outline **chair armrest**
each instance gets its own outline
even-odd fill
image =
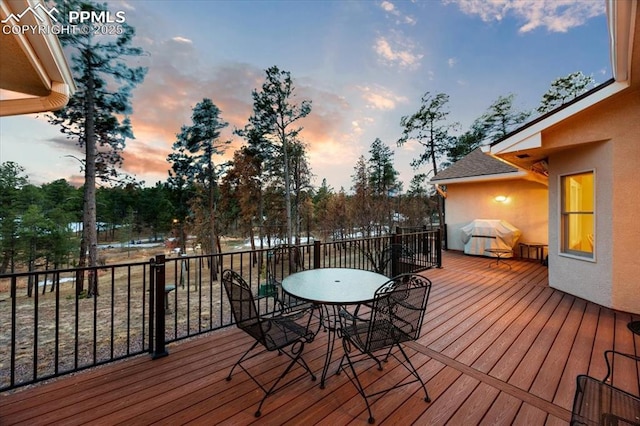
[[[346,308],[346,306],[340,306],[338,314],[341,318],[346,318],[344,319],[352,320],[369,321],[369,316],[370,318],[371,312],[367,311],[363,314],[367,316],[365,317],[360,315],[360,308],[364,307],[372,309],[372,302],[365,302],[357,304],[353,312],[354,313],[349,312]]]
[[[603,383],[607,381],[613,372],[613,359],[614,355],[622,356],[628,358],[637,362],[640,362],[640,357],[635,355],[621,352],[614,350],[606,350],[604,353],[605,360],[607,365],[607,374],[603,380]],[[611,353],[611,362],[608,355],[609,355]]]
[[[279,310],[274,312],[273,316],[266,318],[264,318],[273,321],[293,321],[307,316],[311,317],[314,307],[310,305],[308,307],[297,309],[291,308],[284,306]]]
[[[592,377],[584,375],[578,375],[576,382],[576,390],[572,410],[571,425],[621,425],[640,426],[637,415],[640,409],[640,398],[616,387]]]
[[[310,331],[310,327],[313,317],[311,308],[290,313],[285,313],[271,317],[262,319],[263,323],[265,323],[267,331],[272,326],[282,329],[288,329],[300,334],[300,337],[304,337],[309,341],[313,340],[314,333]]]

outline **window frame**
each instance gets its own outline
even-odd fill
[[[560,256],[586,261],[595,262],[596,258],[597,237],[596,226],[597,197],[596,190],[596,169],[586,169],[573,172],[560,174],[558,177],[559,199],[559,248],[558,252]],[[565,212],[565,186],[566,179],[572,176],[584,175],[591,174],[593,182],[593,211]],[[593,222],[593,248],[592,252],[588,252],[576,250],[567,249],[567,240],[568,236],[567,225],[567,219],[572,215],[581,215],[583,214],[591,214]]]

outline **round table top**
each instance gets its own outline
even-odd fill
[[[282,285],[284,291],[298,298],[314,302],[326,304],[354,304],[373,300],[376,290],[390,279],[384,275],[370,271],[348,268],[321,268],[298,272],[283,278]]]
[[[497,254],[503,254],[512,253],[512,250],[510,249],[491,248],[490,248],[484,250],[487,252]]]

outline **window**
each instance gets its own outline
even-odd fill
[[[562,193],[561,208],[561,253],[594,259],[595,234],[594,227],[594,206],[595,202],[594,181],[594,171],[576,174],[561,176],[561,189]]]

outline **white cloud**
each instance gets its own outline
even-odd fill
[[[395,109],[397,104],[408,101],[406,97],[397,95],[385,88],[377,86],[372,88],[367,86],[365,87],[357,87],[362,93],[362,97],[367,103],[367,108],[387,111]]]
[[[449,68],[453,68],[457,63],[457,59],[455,58],[449,58],[447,62],[449,67]]]
[[[398,13],[396,9],[394,4],[388,1],[383,1],[382,3],[381,1],[380,7],[384,10],[389,13]]]
[[[177,36],[172,38],[172,41],[174,41],[178,43],[192,44],[192,40],[179,36]]]
[[[417,21],[413,16],[403,14],[391,1],[385,0],[380,3],[380,7],[387,13],[395,17],[397,24],[402,24],[415,25]]]
[[[469,15],[478,15],[484,22],[500,21],[511,15],[525,23],[519,27],[519,32],[525,33],[541,27],[553,32],[565,32],[572,28],[583,25],[587,20],[605,13],[605,4],[601,1],[567,0],[496,0],[492,1],[480,0],[444,0],[444,2],[457,4],[462,12]]]
[[[404,39],[396,34],[389,38],[381,36],[376,39],[374,45],[374,49],[381,61],[388,65],[396,65],[402,68],[414,69],[419,67],[423,55],[415,52],[416,48],[408,39]]]

